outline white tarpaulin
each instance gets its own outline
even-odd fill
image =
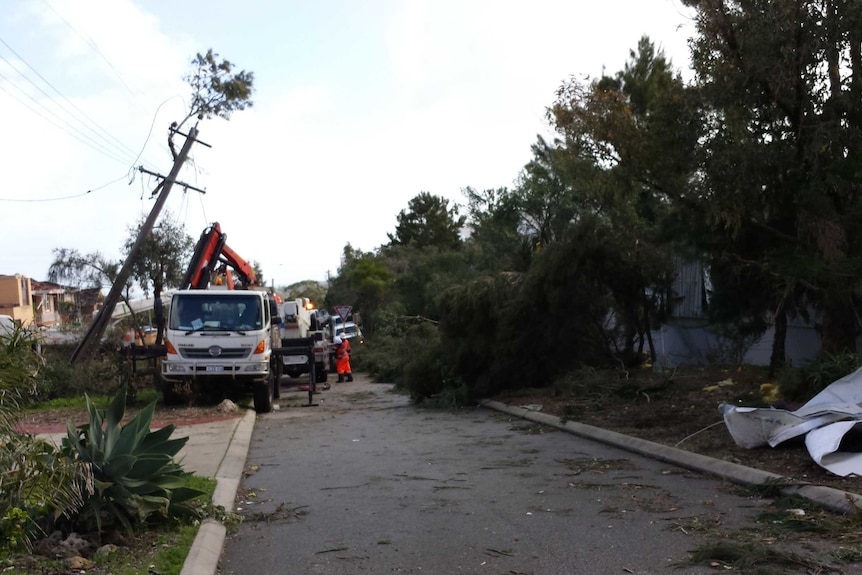
[[[799,409],[791,411],[781,409],[740,407],[724,404],[720,408],[726,425],[735,442],[741,447],[750,448],[768,445],[772,447],[795,437],[805,435],[805,444],[811,456],[818,465],[839,476],[862,475],[862,452],[841,451],[841,440],[862,421],[862,368],[829,385]]]

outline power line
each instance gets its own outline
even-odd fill
[[[0,84],[0,89],[14,99],[29,109],[42,118],[81,142],[108,157],[124,165],[129,165],[128,160],[116,156],[76,128],[60,117],[54,112],[22,90],[0,72],[0,78],[5,79],[12,86],[24,95],[28,99],[49,114],[55,117],[61,124],[58,123],[31,106]]]
[[[0,37],[0,42],[17,58],[36,74],[36,76],[40,79],[67,103],[94,126],[100,130],[105,135],[112,140],[130,154],[134,154],[134,151],[109,132],[103,128],[76,105],[68,99],[65,95],[43,76],[19,54],[4,40]],[[0,56],[6,62],[30,83],[39,89],[37,85],[30,80],[15,66],[5,58]],[[78,121],[96,135],[99,135],[86,123],[77,118]],[[50,98],[50,96],[40,89],[45,96]],[[72,115],[65,107],[59,106],[69,113]]]
[[[43,0],[50,10],[89,47],[98,55],[99,55],[102,59],[114,73],[119,81],[129,92],[146,113],[150,113],[139,100],[140,92],[136,93],[126,82],[120,73],[108,59],[100,50],[94,40],[87,35],[82,33],[62,16],[47,0]]]
[[[181,96],[173,96],[163,101],[158,107],[153,115],[150,127],[145,141],[137,155],[133,163],[129,169],[130,174],[135,170],[135,166],[142,155],[152,134],[155,122],[158,116],[158,114],[162,106],[166,104],[169,101],[175,98]],[[163,148],[168,152],[167,148]]]
[[[97,187],[78,194],[66,196],[50,198],[28,198],[24,199],[10,198],[0,198],[0,201],[7,202],[20,202],[24,203],[35,202],[47,202],[62,201],[81,197],[102,189],[110,185],[127,178],[127,174]]]

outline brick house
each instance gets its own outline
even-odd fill
[[[90,323],[105,298],[99,287],[82,289],[65,286],[56,283],[33,280],[21,274],[0,275],[0,315],[8,315],[23,325],[49,326],[73,323]]]

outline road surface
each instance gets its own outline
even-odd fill
[[[720,481],[484,408],[448,412],[417,409],[388,385],[371,383],[361,376],[314,396],[317,406],[306,406],[308,393],[283,391],[279,410],[257,418],[237,506],[244,520],[227,539],[220,567],[220,574],[275,573],[349,575],[360,573],[469,574],[696,574],[715,573],[715,567],[685,565],[689,552],[706,541],[710,529],[733,530],[750,523],[760,504]]]

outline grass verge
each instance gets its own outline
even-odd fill
[[[84,564],[76,563],[77,559],[59,559],[40,556],[27,557],[19,556],[0,561],[0,570],[5,575],[65,575],[71,573],[86,573],[90,575],[138,575],[142,573],[156,573],[160,575],[178,575],[181,570],[199,529],[200,520],[183,522],[176,521],[154,527],[123,540],[115,546],[110,545],[94,551]],[[216,480],[192,475],[189,482],[189,487],[203,491],[205,495],[198,498],[198,506],[203,516],[216,519],[231,528],[237,521],[237,516],[211,504]]]

